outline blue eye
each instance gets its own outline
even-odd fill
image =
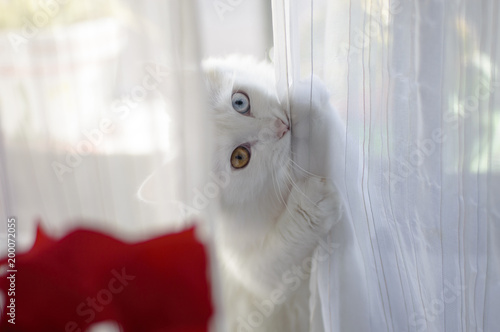
[[[237,92],[232,95],[232,106],[234,110],[241,114],[246,114],[250,109],[250,103],[249,99],[247,95],[241,92]]]

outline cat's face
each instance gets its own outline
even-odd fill
[[[221,60],[208,60],[203,63],[209,93],[211,114],[215,127],[215,142],[214,171],[223,174],[229,180],[222,192],[221,203],[223,208],[236,210],[240,212],[262,210],[279,205],[285,200],[289,190],[289,173],[288,166],[291,155],[291,146],[290,121],[285,107],[281,105],[276,94],[273,68],[270,64],[260,63],[244,58],[230,58]]]

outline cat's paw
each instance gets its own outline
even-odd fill
[[[330,111],[331,107],[329,104],[330,94],[326,86],[321,79],[313,75],[312,77],[295,82],[291,88],[290,101],[290,109],[293,124],[299,126],[306,119],[311,119],[313,122],[317,117],[321,117],[321,113],[326,113]],[[305,136],[299,129],[296,134],[300,137]]]
[[[341,200],[334,185],[325,178],[310,176],[301,181],[292,191],[289,204],[290,211],[293,215],[293,219],[303,232],[323,233],[327,231],[339,220],[342,213],[342,205]]]
[[[319,78],[315,77],[311,77],[311,78],[299,81],[294,83],[290,96],[290,108],[292,127],[293,128],[292,135],[293,138],[300,139],[309,138],[315,129],[314,126],[323,121],[324,113],[328,113],[331,109],[329,102],[329,94],[327,88]]]
[[[335,111],[329,101],[330,95],[326,87],[319,78],[313,77],[309,79],[296,82],[292,88],[292,92],[290,98],[292,155],[294,163],[297,167],[294,170],[295,176],[302,177],[310,173],[324,177],[331,177],[333,161],[333,154],[340,152],[332,149],[334,142],[337,129],[336,123],[338,122]]]

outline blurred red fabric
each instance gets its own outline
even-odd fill
[[[7,304],[3,305],[0,331],[72,332],[84,331],[93,324],[104,321],[116,321],[123,331],[158,332],[190,332],[207,331],[209,320],[213,311],[208,277],[209,273],[207,255],[204,247],[196,238],[194,228],[178,233],[165,235],[140,243],[128,244],[101,233],[85,230],[76,230],[59,240],[50,239],[39,227],[35,244],[29,252],[16,255],[15,292],[15,325],[8,322]],[[5,274],[0,279],[0,289],[6,296],[10,283]]]

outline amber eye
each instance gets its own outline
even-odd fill
[[[239,169],[243,168],[249,163],[250,157],[250,152],[247,148],[243,146],[239,146],[232,152],[231,157],[231,164],[234,168]]]

